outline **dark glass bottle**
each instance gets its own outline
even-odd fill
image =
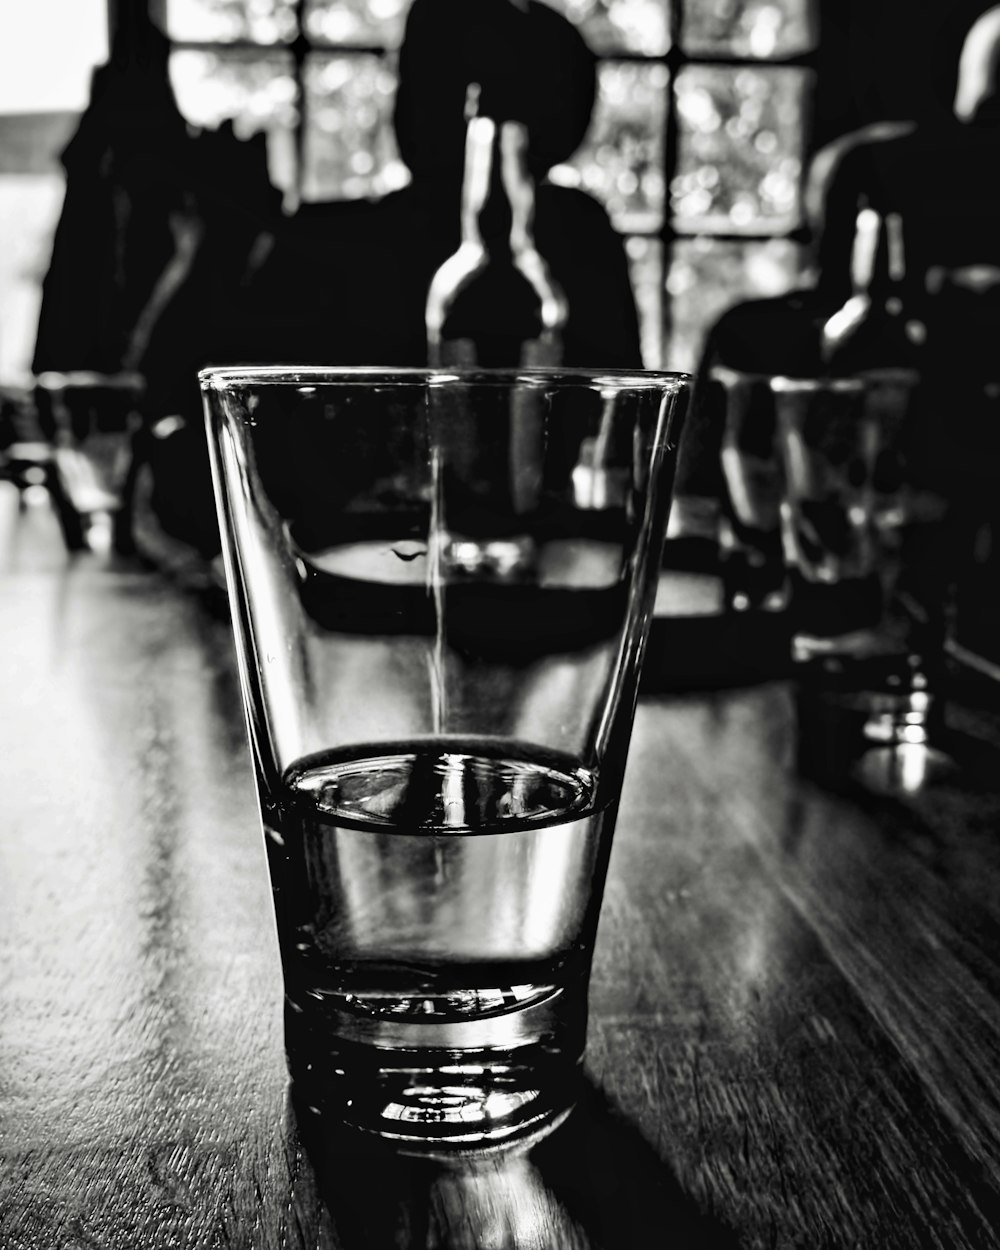
[[[476,86],[470,87],[461,208],[461,241],[458,249],[436,270],[429,288],[426,313],[429,364],[447,366],[520,367],[561,364],[567,303],[534,241],[535,186],[528,164],[529,132],[522,122],[494,119],[480,110]]]
[[[922,293],[913,275],[908,271],[903,220],[898,213],[879,214],[866,208],[858,216],[852,258],[853,295],[825,323],[822,334],[822,355],[830,374],[843,375],[890,369],[920,370],[927,333],[922,304]]]

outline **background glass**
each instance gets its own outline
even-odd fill
[[[131,531],[126,502],[128,476],[132,463],[134,442],[142,426],[143,378],[133,373],[102,374],[86,371],[44,372],[37,377],[33,395],[40,430],[50,443],[52,460],[47,462],[47,481],[68,548],[130,553],[132,549]]]
[[[783,611],[788,605],[788,582],[781,532],[781,511],[784,487],[776,424],[775,402],[770,377],[716,365],[710,372],[708,384],[712,392],[705,402],[719,405],[722,430],[721,463],[726,490],[720,522],[720,550],[726,605],[735,610]]]
[[[883,370],[850,378],[772,379],[785,483],[782,516],[786,553],[793,572],[794,656],[801,680],[825,700],[858,709],[862,735],[873,743],[924,745],[941,715],[940,691],[945,619],[951,575],[945,555],[947,504],[919,438],[933,416],[921,406],[926,394],[914,372]]]

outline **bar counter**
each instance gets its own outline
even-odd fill
[[[355,1148],[296,1108],[288,1094],[282,1049],[280,972],[228,622],[196,596],[120,557],[65,552],[51,512],[0,494],[0,782],[0,1246],[5,1250],[225,1250],[230,1248],[563,1250],[674,1247],[981,1249],[1000,1245],[1000,772],[994,765],[999,717],[975,692],[950,713],[972,748],[960,780],[894,795],[821,786],[799,775],[792,687],[780,679],[696,689],[647,688],[640,701],[593,971],[585,1094],[565,1125],[529,1152],[439,1164]]]

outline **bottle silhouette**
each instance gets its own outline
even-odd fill
[[[866,208],[858,214],[852,257],[853,295],[825,322],[822,333],[822,354],[829,373],[839,375],[863,373],[875,370],[920,369],[927,330],[913,275],[908,272],[903,222],[899,213],[880,214]]]
[[[429,286],[426,313],[429,364],[443,366],[523,367],[559,365],[562,359],[562,339],[567,317],[567,303],[534,241],[535,185],[528,166],[529,133],[520,121],[493,118],[482,106],[478,84],[471,84],[466,98],[467,129],[461,203],[461,243],[436,271]]]

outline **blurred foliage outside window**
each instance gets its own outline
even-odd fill
[[[804,145],[813,74],[808,59],[819,38],[813,0],[547,0],[578,25],[600,59],[597,102],[589,133],[573,159],[551,172],[555,181],[584,188],[602,201],[625,240],[643,327],[643,350],[647,367],[694,368],[705,328],[727,305],[747,296],[779,293],[800,279],[801,249],[791,238],[800,224]],[[410,0],[304,0],[300,38],[295,0],[166,0],[167,29],[175,45],[170,72],[180,108],[191,123],[210,127],[232,117],[238,135],[267,131],[272,177],[291,201],[377,196],[406,183],[409,174],[398,156],[391,125],[395,59]]]

